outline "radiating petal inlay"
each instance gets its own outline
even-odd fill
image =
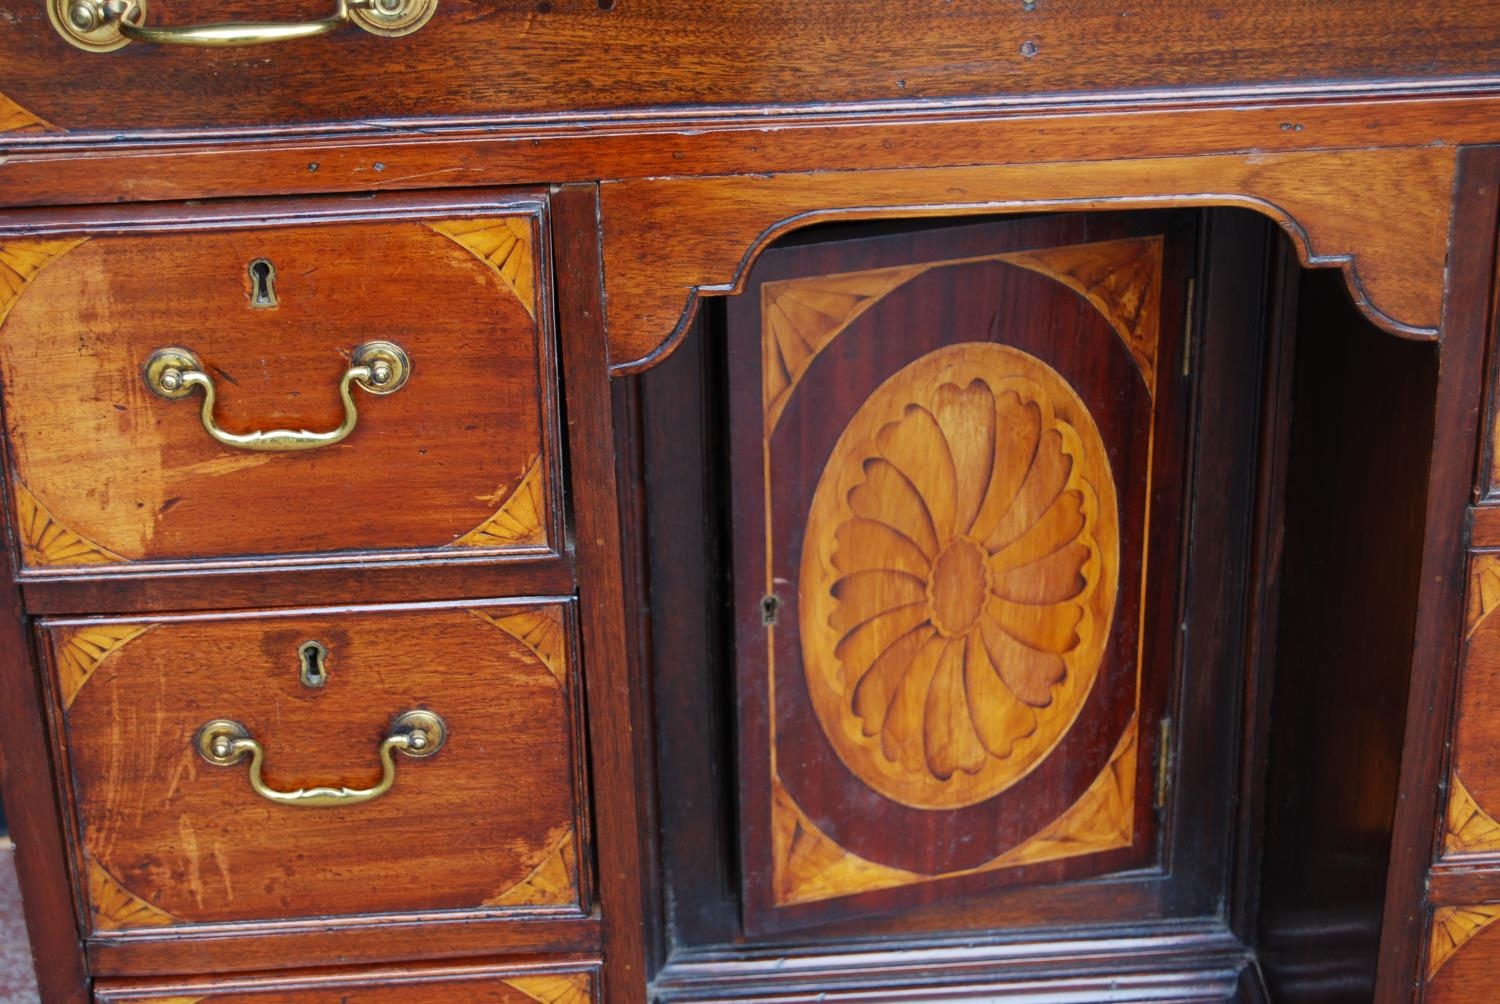
[[[956,807],[994,796],[1034,768],[1067,731],[1092,688],[1112,618],[1118,583],[1118,520],[1113,479],[1098,431],[1085,405],[1063,378],[1035,357],[1004,346],[977,342],[935,351],[895,374],[864,403],[841,436],[817,486],[803,546],[800,613],[804,667],[820,722],[846,764],[871,787],[901,802],[922,807]]]

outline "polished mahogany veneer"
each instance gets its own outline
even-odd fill
[[[18,280],[3,300],[5,405],[14,462],[10,484],[21,532],[23,569],[31,572],[331,552],[427,551],[556,554],[561,528],[553,517],[557,460],[552,398],[552,358],[540,206],[500,204],[481,215],[391,220],[385,215],[274,227],[226,220],[222,229],[161,230],[139,220],[102,234],[74,233],[6,243]],[[361,346],[378,341],[402,355],[386,387],[364,379],[340,395]],[[167,351],[192,359],[204,382],[167,397],[149,367]],[[214,439],[201,413],[212,393],[212,426],[239,446]],[[351,438],[333,441],[333,434],[352,419]],[[280,430],[287,443],[254,440]],[[291,518],[299,510],[317,511],[319,519]],[[431,297],[452,309],[435,315]]]
[[[232,922],[375,914],[587,915],[587,832],[571,610],[559,604],[477,604],[463,608],[431,607],[135,620],[44,621],[64,766],[79,820],[77,871],[92,936],[183,933]],[[206,757],[201,745],[216,722],[228,722],[261,747],[262,764]],[[403,745],[383,773],[381,747],[387,736],[427,726],[417,715],[432,716],[424,747]],[[374,788],[393,775],[389,791],[364,802],[349,794]],[[337,791],[320,807],[307,792],[328,787]],[[262,785],[285,800],[273,801],[251,785]]]
[[[663,0],[257,2],[0,0],[0,775],[45,1002],[493,1001],[499,1004],[1006,1000],[1485,1001],[1500,924],[1500,460],[1494,367],[1500,222],[1500,9],[1492,3],[1050,0],[862,5],[741,0],[714,7]]]

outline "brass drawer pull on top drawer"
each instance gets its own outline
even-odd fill
[[[392,342],[374,341],[357,347],[340,381],[339,391],[344,407],[344,420],[336,429],[326,432],[280,430],[256,431],[244,434],[230,433],[219,427],[214,416],[216,397],[214,385],[196,355],[189,350],[177,347],[159,349],[150,356],[144,369],[145,383],[155,393],[170,400],[180,400],[201,386],[204,396],[200,415],[204,428],[216,441],[232,447],[256,451],[290,451],[310,449],[339,443],[353,431],[358,415],[349,389],[352,382],[371,394],[386,395],[401,389],[410,374],[410,361],[402,348]]]
[[[437,0],[336,0],[335,12],[327,18],[305,22],[277,23],[236,22],[153,28],[145,26],[146,0],[47,0],[47,11],[56,30],[75,47],[100,53],[120,48],[132,40],[154,43],[203,47],[236,47],[307,38],[325,34],[351,22],[370,33],[390,37],[408,35],[425,25],[435,11]]]
[[[446,727],[442,718],[431,712],[416,710],[399,715],[377,750],[383,769],[382,779],[372,788],[319,787],[289,791],[278,791],[267,786],[262,777],[264,749],[241,723],[223,719],[211,720],[200,727],[194,738],[195,749],[210,764],[229,767],[249,755],[249,778],[252,789],[262,797],[279,804],[305,806],[337,806],[369,801],[389,792],[395,781],[394,751],[398,750],[410,757],[423,758],[435,755],[445,743]]]

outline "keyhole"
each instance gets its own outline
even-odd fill
[[[324,686],[327,680],[327,672],[325,662],[329,650],[318,641],[310,640],[302,644],[298,650],[301,667],[300,674],[301,681],[305,686],[317,688]]]
[[[250,262],[248,269],[251,291],[250,306],[257,309],[276,307],[278,303],[275,291],[275,267],[268,259],[258,258]]]

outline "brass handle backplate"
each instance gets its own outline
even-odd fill
[[[263,44],[319,36],[350,22],[371,33],[394,38],[416,32],[432,18],[438,0],[337,0],[332,16],[305,22],[277,23],[238,22],[149,27],[145,24],[146,0],[47,0],[48,14],[57,32],[75,47],[94,52],[110,52],[135,40],[150,43],[202,47],[233,47]]]
[[[353,352],[350,364],[340,380],[339,391],[344,407],[344,420],[337,428],[326,432],[276,429],[237,434],[220,428],[215,417],[216,393],[213,382],[194,353],[186,348],[172,347],[158,349],[147,360],[143,374],[147,386],[158,395],[171,401],[186,398],[199,388],[204,392],[200,415],[205,431],[221,444],[245,450],[275,452],[305,450],[335,444],[346,438],[354,429],[358,416],[351,392],[351,384],[358,384],[363,391],[378,395],[391,394],[402,387],[410,374],[410,362],[403,348],[391,342],[375,341],[358,346]]]
[[[377,750],[383,769],[381,780],[371,788],[318,787],[288,791],[275,790],[265,784],[262,774],[264,748],[241,723],[225,719],[215,719],[204,724],[195,734],[193,745],[203,759],[217,766],[231,766],[249,756],[249,783],[256,794],[277,804],[319,807],[348,805],[372,800],[387,793],[395,783],[394,751],[416,758],[432,757],[441,749],[446,739],[446,726],[442,718],[431,712],[414,709],[398,716]]]

